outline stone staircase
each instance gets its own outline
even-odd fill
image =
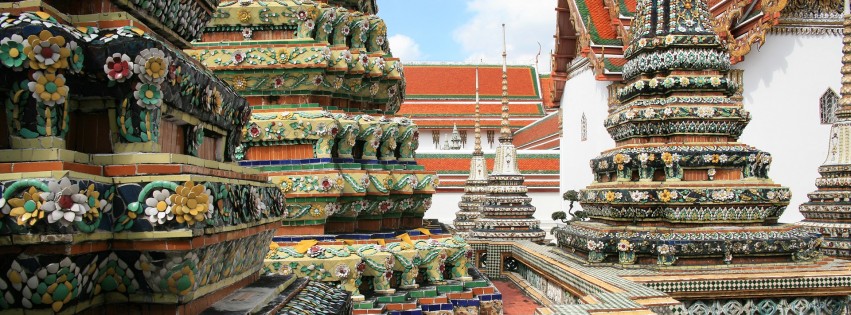
[[[386,315],[438,315],[501,314],[501,303],[498,312],[493,307],[494,301],[501,301],[502,297],[498,290],[485,278],[476,271],[471,269],[471,275],[475,275],[474,280],[464,282],[452,280],[447,280],[445,284],[433,285],[407,290],[397,290],[395,294],[373,297],[353,304],[353,315],[377,314]]]

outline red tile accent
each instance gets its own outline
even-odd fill
[[[526,295],[513,283],[509,281],[499,280],[493,280],[492,283],[502,293],[503,299],[504,315],[523,315],[534,314],[537,307],[542,307]]]
[[[102,167],[97,165],[88,165],[84,164],[72,163],[65,162],[62,167],[66,170],[74,171],[89,174],[101,176],[102,174]]]
[[[277,228],[275,235],[320,235],[324,234],[324,226],[320,225],[312,225],[308,226],[282,226]]]
[[[63,167],[62,162],[56,161],[50,162],[32,162],[18,163],[14,163],[12,167],[12,171],[17,173],[20,172],[28,172],[49,171],[62,170]]]
[[[136,165],[110,165],[104,167],[104,176],[130,176],[136,174]]]
[[[140,164],[136,166],[137,174],[176,174],[181,173],[181,165],[165,164]]]

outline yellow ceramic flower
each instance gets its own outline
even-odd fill
[[[670,191],[666,189],[666,190],[661,191],[658,196],[660,201],[668,203],[672,198],[672,195]]]
[[[614,163],[619,164],[625,163],[624,162],[625,158],[624,155],[619,153],[620,154],[616,154],[613,159]]]
[[[610,202],[614,200],[615,198],[615,193],[612,191],[607,191],[605,195],[606,200]]]
[[[668,152],[664,152],[661,156],[662,159],[665,164],[670,164],[673,162],[673,158],[672,154]]]
[[[28,89],[32,94],[34,99],[48,106],[53,106],[57,104],[64,104],[69,91],[69,87],[65,85],[65,80],[64,75],[49,71],[47,72],[37,71],[33,73],[34,81],[28,82]]]
[[[170,62],[170,58],[168,58],[162,50],[155,48],[150,48],[141,51],[134,61],[134,71],[139,74],[140,79],[145,83],[153,84],[157,84],[161,83],[165,80]]]
[[[293,182],[290,178],[286,178],[286,177],[281,179],[281,183],[279,184],[281,188],[282,192],[284,192],[285,193],[293,190]]]
[[[239,90],[243,90],[247,88],[247,81],[245,77],[241,76],[235,76],[233,80],[233,85],[234,89]]]
[[[244,9],[243,9],[239,11],[237,15],[240,22],[242,23],[246,23],[250,22],[251,18],[251,15],[249,11]]]
[[[44,201],[41,197],[38,190],[34,187],[30,187],[30,189],[24,192],[21,198],[14,198],[9,200],[8,203],[12,208],[9,215],[16,218],[18,225],[33,225],[41,219],[44,218],[45,213],[42,209],[42,205]]]
[[[192,225],[203,220],[205,216],[209,211],[210,196],[206,193],[204,185],[195,185],[193,181],[188,181],[183,185],[179,185],[175,191],[170,197],[172,204],[172,212],[179,223],[186,223]]]
[[[49,30],[42,30],[38,36],[32,34],[27,38],[28,46],[24,47],[24,52],[27,56],[30,62],[30,67],[35,70],[44,70],[53,71],[68,68],[68,58],[71,53],[70,49],[66,47],[66,40],[61,36],[54,36]]]

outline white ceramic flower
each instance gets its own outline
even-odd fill
[[[243,62],[246,58],[246,53],[240,50],[236,50],[232,55],[231,65],[238,65]]]
[[[335,266],[335,276],[338,278],[342,279],[346,279],[349,277],[350,273],[350,269],[348,265],[342,264]]]
[[[326,203],[325,210],[327,216],[331,216],[340,211],[340,205],[332,202],[327,204]]]
[[[160,190],[154,190],[151,197],[147,198],[146,201],[147,208],[145,210],[145,214],[148,221],[155,225],[158,224],[162,224],[173,219],[174,215],[172,212],[172,204],[170,196],[171,192],[165,189]]]
[[[72,184],[70,180],[66,177],[61,179],[58,183],[55,181],[50,181],[48,185],[50,191],[39,194],[46,201],[41,205],[46,214],[49,223],[54,223],[58,222],[63,225],[67,226],[74,222],[82,221],[82,216],[89,210],[88,199],[85,195],[81,194],[78,184]]]

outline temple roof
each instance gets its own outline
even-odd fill
[[[443,65],[405,65],[405,76],[407,80],[406,96],[408,100],[429,99],[467,99],[471,100],[475,98],[475,74],[476,64]],[[510,100],[524,100],[533,99],[538,100],[542,98],[537,72],[533,66],[508,66],[509,94]],[[481,65],[480,70],[480,97],[484,100],[501,98],[501,66],[493,65]]]
[[[564,83],[568,78],[568,65],[578,56],[587,57],[598,81],[618,81],[622,79],[623,53],[629,44],[629,28],[635,12],[637,0],[559,0],[557,8],[557,26],[552,67],[553,87],[556,103],[560,100]],[[780,11],[784,9],[786,1],[771,2],[767,5],[755,0],[710,0],[708,4],[713,18],[713,28],[727,45],[733,62],[741,61],[755,43],[764,43],[766,31],[779,22]]]
[[[459,116],[459,118],[470,118],[475,110],[475,103],[471,101],[465,102],[444,102],[434,101],[432,102],[405,102],[397,114],[402,116],[421,117],[429,117],[436,116],[440,117],[449,116]],[[512,103],[509,108],[511,116],[531,116],[540,117],[545,115],[545,110],[541,103]],[[492,102],[485,104],[480,104],[480,112],[483,117],[493,116],[494,117],[499,117],[501,113],[501,104]],[[453,124],[448,121],[447,125]]]
[[[556,151],[518,151],[518,163],[520,170],[526,177],[525,185],[532,191],[558,191],[559,185],[560,154]],[[463,188],[470,171],[470,153],[439,153],[433,152],[421,152],[417,154],[417,163],[430,170],[435,170],[440,177],[440,184],[439,191],[455,191]],[[484,155],[488,171],[493,169],[493,162],[494,154],[492,150],[487,150]]]
[[[467,128],[474,126],[472,116],[475,111],[475,64],[414,64],[405,66],[406,92],[406,99],[397,115],[413,118],[421,128],[447,129],[452,128],[453,124]],[[510,111],[512,129],[515,130],[526,126],[543,117],[554,108],[549,87],[544,87],[552,79],[548,76],[539,76],[534,66],[516,65],[508,66]],[[482,65],[479,71],[480,110],[483,118],[481,128],[488,129],[499,128],[501,111],[501,87],[502,75],[501,66],[493,65]]]
[[[555,112],[519,130],[514,133],[514,144],[519,149],[543,150],[560,148],[561,124],[561,120],[558,112]]]

